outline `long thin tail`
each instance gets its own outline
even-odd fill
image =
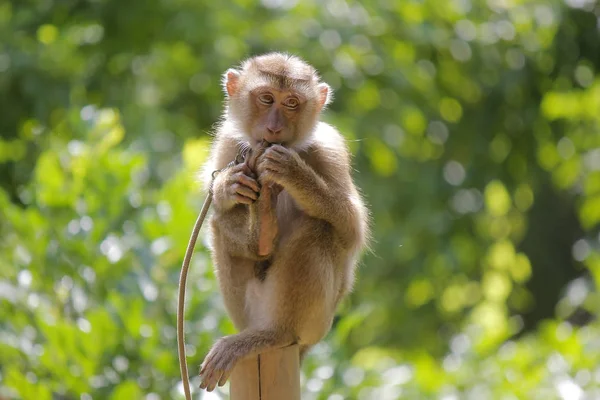
[[[188,371],[186,361],[184,330],[184,316],[186,281],[190,263],[199,232],[205,219],[212,201],[212,192],[209,191],[203,205],[200,213],[196,221],[187,247],[181,271],[179,283],[178,309],[177,316],[177,331],[178,351],[180,368],[185,396],[186,400],[191,400],[191,395]]]

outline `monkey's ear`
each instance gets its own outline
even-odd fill
[[[319,97],[318,102],[319,108],[323,108],[328,105],[331,101],[332,100],[333,92],[330,86],[326,83],[321,83],[318,85]]]
[[[223,83],[224,89],[228,96],[231,97],[236,94],[239,88],[239,82],[241,75],[240,71],[233,69],[228,69],[223,76]]]

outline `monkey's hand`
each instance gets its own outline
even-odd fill
[[[290,183],[289,181],[304,163],[296,152],[280,145],[273,145],[266,150],[262,156],[258,158],[256,168],[261,184],[271,184],[276,183],[284,188]]]
[[[226,169],[217,175],[213,184],[214,199],[216,208],[222,211],[226,211],[238,204],[244,204],[249,205],[254,203],[258,198],[258,194],[260,191],[260,186],[256,180],[256,176],[245,163],[242,163]]]
[[[294,151],[278,145],[274,145],[268,148],[265,152],[257,161],[257,171],[261,185],[266,186],[274,183],[282,186],[304,212],[309,216],[329,222],[338,232],[346,243],[351,246],[359,235],[356,222],[359,218],[359,211],[356,207],[356,203],[339,182],[349,181],[349,177],[343,177],[337,180],[327,179],[319,174]]]

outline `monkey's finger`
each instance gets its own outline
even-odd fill
[[[219,388],[220,387],[224,386],[227,381],[229,378],[233,370],[234,369],[229,369],[224,372],[221,378],[218,383]]]
[[[269,163],[264,165],[259,178],[259,182],[262,186],[266,182],[276,180],[278,176],[284,174],[285,168],[279,165]],[[264,177],[262,176],[266,174],[269,176]]]
[[[264,185],[275,183],[283,186],[282,178],[278,172],[269,169],[265,169],[259,178],[259,181]]]
[[[257,200],[258,196],[257,192],[247,187],[240,184],[234,184],[232,187],[236,194],[244,196],[253,200]]]
[[[216,369],[210,378],[209,383],[206,389],[208,392],[212,392],[215,388],[220,380],[223,371],[219,369]]]
[[[205,389],[207,387],[207,383],[206,378],[207,377],[201,376],[201,382],[199,386],[200,389]]]
[[[278,160],[272,159],[269,158],[262,161],[257,168],[259,175],[262,175],[266,170],[270,170],[278,172],[283,172],[284,168],[285,168],[282,163],[278,162]],[[260,178],[259,181],[260,183]]]
[[[277,154],[272,154],[265,158],[265,162],[267,163],[274,164],[282,165],[286,165],[290,162],[288,160]]]
[[[248,166],[244,163],[240,164],[237,164],[232,167],[231,168],[232,173],[235,173],[244,172],[247,170],[249,170]]]
[[[233,196],[235,201],[238,203],[249,205],[254,204],[255,200],[253,200],[247,197],[240,195],[236,194]]]
[[[255,179],[252,178],[242,174],[236,176],[238,182],[248,187],[256,192],[260,192],[260,187],[258,183]]]
[[[264,153],[264,149],[260,148],[255,151],[254,150],[248,159],[247,159],[245,163],[249,168],[251,171],[255,168],[257,161],[262,155]]]
[[[250,175],[254,173],[253,172],[249,165],[247,163],[243,163],[242,166],[242,173],[243,171],[246,175]]]
[[[283,161],[292,159],[293,155],[294,155],[293,152],[286,148],[282,146],[274,146],[270,148],[269,148],[265,155],[266,158],[277,159]]]
[[[268,151],[271,152],[276,152],[284,154],[286,154],[290,153],[290,149],[287,148],[283,146],[276,144],[275,144],[271,146],[270,147]]]
[[[271,160],[282,160],[287,157],[287,153],[275,150],[268,149],[270,150],[266,152],[265,153],[265,158],[267,158]]]
[[[202,376],[206,371],[209,364],[208,355],[207,357],[202,364],[200,368],[199,375],[200,376]]]
[[[202,365],[200,370],[199,375],[201,379],[201,382],[200,387],[203,388],[207,387],[206,386],[205,384],[206,378],[210,371],[209,364],[209,363],[205,361]]]
[[[229,180],[236,180],[238,175],[244,175],[251,176],[255,175],[254,173],[246,163],[245,163],[235,165],[231,168],[231,172],[229,176]]]
[[[198,387],[203,390],[206,389],[210,386],[210,377],[211,371],[207,371],[206,375],[200,378],[202,379],[200,386]]]
[[[218,369],[213,367],[214,368],[208,368],[205,374],[202,378],[202,382],[200,386],[202,389],[206,389],[208,391],[212,391],[211,387],[211,385],[214,390],[214,387],[218,381],[223,372]]]
[[[265,172],[269,174],[270,176],[271,181],[278,182],[278,181],[280,178],[282,171],[281,169],[274,167],[276,168],[267,167],[265,170]]]

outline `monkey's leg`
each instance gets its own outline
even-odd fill
[[[248,326],[248,317],[246,305],[246,294],[249,281],[253,280],[255,276],[255,271],[254,269],[255,261],[240,257],[236,257],[229,255],[224,252],[215,252],[215,272],[226,310],[234,325],[239,332]]]
[[[211,392],[217,385],[222,386],[226,383],[236,363],[243,358],[256,355],[268,349],[285,347],[296,342],[294,335],[289,331],[275,328],[265,329],[252,329],[250,328],[238,334],[224,337],[218,340],[213,346],[203,362],[200,372],[202,380],[200,387]]]
[[[224,213],[215,212],[210,222],[211,222],[213,247],[215,247],[215,254],[228,254],[232,256],[257,259],[256,252],[256,244],[252,245],[253,239],[249,237],[248,232],[252,224],[252,218],[248,206],[243,205],[239,205]],[[256,208],[256,205],[251,206]]]
[[[249,281],[246,299],[249,327],[239,334],[220,339],[213,347],[204,361],[202,369],[202,388],[214,389],[217,383],[224,385],[236,363],[242,358],[271,349],[297,343],[303,346],[309,346],[321,340],[331,327],[335,305],[340,286],[339,273],[336,273],[334,262],[336,249],[333,243],[331,226],[325,222],[307,217],[280,246],[267,273],[264,283],[254,280]]]
[[[297,221],[294,231],[279,243],[278,251],[267,273],[263,286],[263,292],[255,299],[248,299],[248,307],[257,306],[258,310],[253,310],[249,315],[267,313],[267,319],[291,330],[297,338],[299,346],[310,346],[319,342],[327,333],[331,327],[336,306],[344,277],[343,264],[339,257],[340,246],[336,246],[333,229],[328,223],[305,216],[302,221]]]

